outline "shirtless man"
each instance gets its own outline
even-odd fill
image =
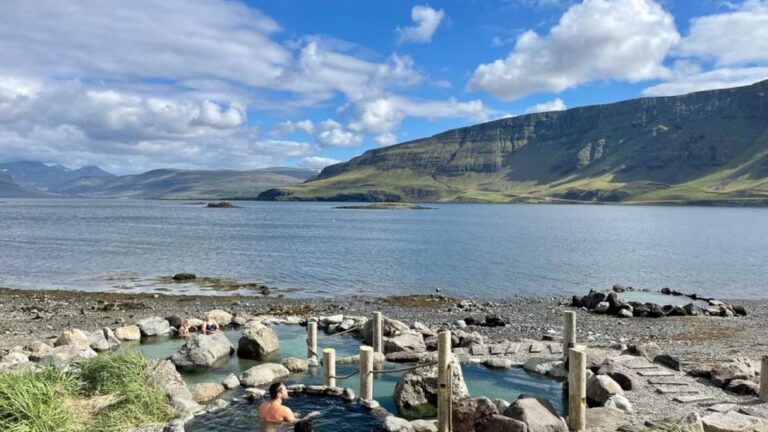
[[[271,423],[296,422],[297,420],[291,409],[283,405],[283,400],[288,399],[288,393],[287,389],[282,382],[273,383],[269,388],[270,400],[263,403],[259,409],[259,416],[264,422]],[[312,418],[320,414],[316,411],[310,413],[301,420]]]

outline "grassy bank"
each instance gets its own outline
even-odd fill
[[[124,431],[136,426],[168,422],[173,413],[165,393],[160,389],[149,385],[144,375],[147,364],[146,358],[134,351],[120,354],[109,354],[85,361],[70,371],[65,372],[51,367],[32,373],[18,373],[0,372],[0,430],[9,432],[104,431]]]

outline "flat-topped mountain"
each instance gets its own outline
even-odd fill
[[[92,177],[79,179],[52,190],[62,195],[101,198],[191,199],[238,199],[255,198],[260,192],[272,188],[295,185],[317,174],[317,170],[279,167],[245,171],[225,170],[192,170],[162,169],[150,171],[140,174],[108,178],[104,177]]]
[[[258,198],[268,200],[413,201],[502,202],[566,202],[570,201],[629,202],[768,203],[768,80],[750,86],[699,92],[681,96],[643,98],[616,103],[518,116],[449,131],[426,138],[368,151],[350,161],[326,167],[320,174],[301,185],[266,191]]]

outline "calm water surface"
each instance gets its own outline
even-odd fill
[[[0,285],[12,287],[201,292],[200,286],[157,284],[156,277],[182,272],[262,283],[284,290],[295,289],[295,296],[431,293],[437,288],[450,295],[496,297],[537,294],[582,293],[591,287],[608,288],[614,283],[657,289],[665,286],[723,297],[765,297],[768,284],[768,209],[735,208],[531,205],[432,205],[433,211],[338,210],[330,203],[287,203],[243,202],[240,209],[208,209],[180,202],[97,200],[6,200],[0,206]]]

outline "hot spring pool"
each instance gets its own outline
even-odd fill
[[[502,398],[511,402],[524,393],[547,398],[559,412],[564,414],[568,402],[564,382],[527,373],[521,368],[499,369],[491,369],[475,364],[461,366],[471,397],[485,396],[491,399]],[[276,333],[280,341],[280,349],[268,359],[261,361],[241,359],[234,355],[223,364],[202,372],[182,371],[181,375],[189,386],[204,382],[222,382],[226,376],[232,373],[239,376],[244,370],[264,362],[280,362],[280,358],[289,357],[306,358],[306,328],[296,325],[275,325],[271,327]],[[149,359],[168,358],[184,344],[186,340],[167,337],[161,337],[123,346],[144,353]],[[393,397],[395,386],[402,373],[374,375],[374,397],[388,412],[397,413]],[[335,348],[337,358],[359,354],[360,341],[349,335],[322,338],[318,342],[318,352],[325,348]],[[323,384],[323,368],[312,368],[309,373],[293,374],[284,380],[286,385],[297,384]],[[337,387],[351,387],[357,393],[359,385],[359,376],[354,376],[345,380],[337,380]],[[337,375],[341,377],[357,370],[357,365],[337,365]],[[238,330],[225,330],[225,333],[235,348],[242,333]],[[408,366],[404,364],[385,362],[384,369],[398,369]],[[231,390],[226,396],[232,396],[236,390]]]
[[[319,432],[351,432],[384,431],[383,421],[359,405],[346,403],[340,398],[301,395],[293,397],[285,402],[298,416],[302,416],[312,411],[321,411],[321,415],[312,420],[313,430]],[[270,430],[258,418],[258,409],[260,402],[250,402],[240,399],[225,408],[197,417],[185,425],[185,431],[190,432],[258,432]],[[292,426],[278,430],[285,431],[293,431]]]

